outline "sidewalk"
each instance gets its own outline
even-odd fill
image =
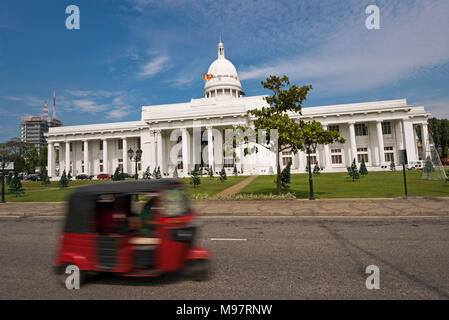
[[[440,217],[449,217],[449,198],[419,198],[369,199],[325,199],[312,201],[299,199],[292,200],[192,200],[193,207],[203,216],[293,216],[327,216],[353,217],[406,216],[423,217],[427,216]],[[6,217],[63,216],[66,204],[62,202],[12,202],[10,203],[0,204],[0,217]]]

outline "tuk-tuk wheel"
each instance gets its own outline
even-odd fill
[[[62,287],[66,288],[66,280],[69,275],[65,273],[66,267],[72,264],[64,264],[63,266],[59,267],[58,266],[57,274],[57,278],[59,283]],[[80,271],[80,276],[79,283],[80,281],[80,286],[84,284],[86,281],[86,272],[82,271]]]
[[[194,260],[190,262],[187,268],[187,273],[190,279],[194,280],[195,281],[205,281],[209,279],[210,275],[210,270],[211,268],[210,261],[206,259],[197,259],[199,260]]]

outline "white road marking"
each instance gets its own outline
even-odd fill
[[[214,241],[247,241],[247,239],[245,238],[238,239],[234,238],[212,238],[209,240]]]

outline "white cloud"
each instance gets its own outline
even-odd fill
[[[334,35],[308,53],[285,57],[262,64],[255,65],[244,68],[239,74],[241,79],[263,79],[272,74],[278,75],[287,74],[292,79],[313,84],[321,93],[334,95],[340,92],[351,92],[370,89],[391,84],[405,78],[413,77],[414,73],[424,68],[437,68],[449,61],[449,39],[447,35],[449,28],[449,2],[428,0],[424,4],[420,1],[394,2],[381,2],[381,30],[367,30],[364,26],[364,20],[365,16],[360,14],[347,17],[345,22],[335,25]]]
[[[165,69],[169,68],[169,63],[168,65],[169,57],[165,55],[161,55],[159,56],[151,59],[141,66],[140,70],[137,75],[137,77],[142,78],[149,78],[161,72]]]
[[[424,106],[426,110],[430,112],[432,117],[449,119],[449,97],[448,99],[432,100],[419,102],[414,104],[415,105],[420,106]]]
[[[101,111],[103,111],[107,109],[107,105],[103,104],[98,104],[93,100],[83,99],[79,99],[81,100],[73,100],[74,110],[74,111],[78,111],[92,113],[97,113]]]
[[[106,113],[106,118],[109,119],[114,120],[118,120],[123,118],[131,113],[131,107],[129,106],[124,106],[122,107],[114,108]]]

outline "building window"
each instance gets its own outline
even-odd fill
[[[72,144],[72,143],[71,141],[69,145],[70,147],[69,148],[71,153],[72,151],[72,147],[73,149]]]
[[[339,129],[339,125],[329,125],[328,127],[328,131],[333,131],[337,132],[341,131]]]
[[[85,171],[84,170],[84,161],[83,160],[81,161],[82,167],[81,165],[81,170],[84,174]]]
[[[118,149],[121,150],[123,149],[123,139],[119,139],[118,142]]]
[[[98,141],[100,142],[99,147],[100,152],[102,149],[103,151],[103,140]]]
[[[119,157],[118,162],[118,167],[120,172],[123,172],[123,159],[120,159]]]
[[[385,155],[385,161],[388,162],[394,162],[394,148],[391,146],[386,146],[388,147],[384,147]]]
[[[357,155],[358,163],[361,163],[362,161],[362,159],[365,163],[369,162],[368,152],[368,148],[366,147],[359,147],[361,148],[357,148]]]
[[[82,152],[84,152],[84,142],[81,144],[82,148]]]
[[[339,149],[331,149],[331,158],[332,164],[342,164],[343,162],[342,149],[338,148]]]
[[[317,164],[318,160],[317,162],[317,158],[316,155],[310,155],[310,161],[311,165],[313,165]]]
[[[182,160],[178,160],[177,164],[177,168],[178,170],[182,170],[183,168],[183,164]]]
[[[99,168],[100,172],[103,172],[103,160],[99,160],[100,166],[99,164]]]
[[[383,135],[388,135],[392,134],[391,127],[391,122],[382,122],[382,129]]]
[[[292,160],[292,152],[290,151],[283,151],[282,154],[282,162],[283,166],[287,166],[289,162],[293,161]]]
[[[138,148],[142,149],[141,148],[141,140],[139,136],[137,139],[137,144]]]
[[[234,166],[234,159],[232,158],[225,158],[224,161],[224,167],[229,168],[233,168]]]
[[[368,135],[368,131],[366,125],[363,123],[357,123],[359,124],[355,124],[355,135],[358,136],[366,136]]]

